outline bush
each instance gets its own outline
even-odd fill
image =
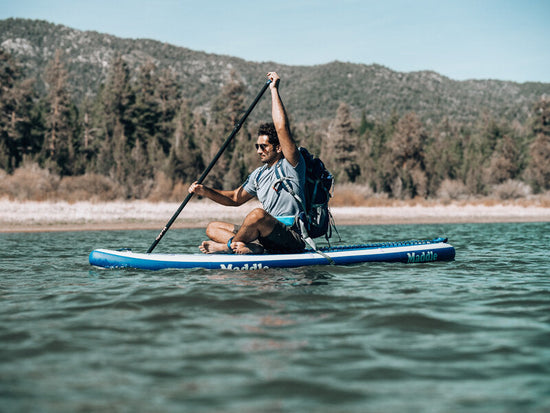
[[[523,182],[516,180],[509,180],[501,184],[496,185],[492,188],[494,196],[501,200],[508,200],[513,199],[524,198],[528,196],[532,193],[531,187]]]
[[[188,189],[190,185],[191,184],[180,182],[182,181],[179,181],[174,184],[170,197],[166,201],[178,202],[182,202],[188,194]]]
[[[459,180],[455,180],[445,179],[441,184],[437,192],[437,198],[444,200],[463,200],[468,198],[469,193],[468,189],[464,183]]]
[[[25,163],[22,167],[16,169],[12,175],[8,175],[4,173],[0,183],[0,197],[6,196],[10,199],[19,200],[23,200],[42,201],[54,198],[60,180],[59,176],[51,173],[45,169],[41,169],[35,162]]]
[[[163,172],[158,172],[155,177],[155,182],[153,187],[147,198],[150,201],[156,202],[163,201],[167,201],[171,200],[174,187],[172,180]]]
[[[80,176],[64,177],[59,184],[56,194],[56,198],[65,200],[69,202],[84,201],[108,201],[123,198],[125,194],[125,190],[118,184],[108,177],[96,174],[86,174]]]
[[[373,196],[373,190],[367,185],[361,185],[348,183],[346,184],[339,184],[335,186],[333,197],[330,202],[330,206],[361,206],[365,204],[369,198]]]

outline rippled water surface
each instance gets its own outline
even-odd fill
[[[550,412],[550,223],[523,224],[419,225],[342,227],[340,231],[346,243],[418,239],[446,235],[457,251],[456,261],[413,265],[380,263],[338,267],[318,267],[250,272],[207,270],[101,270],[90,267],[86,258],[91,249],[128,247],[145,252],[159,231],[133,231],[0,234],[0,411],[61,412],[90,411],[143,412],[456,412]],[[170,230],[154,252],[193,252],[204,235],[204,230]]]

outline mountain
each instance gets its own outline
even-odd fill
[[[43,72],[48,62],[52,60],[57,49],[61,49],[76,102],[81,101],[85,95],[95,95],[105,78],[114,55],[121,54],[133,70],[148,61],[152,61],[160,68],[170,68],[176,73],[185,97],[196,107],[207,106],[233,72],[246,86],[252,99],[264,83],[264,74],[271,70],[279,71],[284,80],[281,88],[288,111],[296,121],[308,121],[334,117],[340,102],[347,102],[356,118],[363,113],[368,117],[378,118],[415,111],[427,124],[447,118],[460,122],[473,122],[482,114],[525,121],[534,103],[544,95],[550,95],[550,83],[519,83],[496,80],[478,80],[456,81],[431,71],[402,73],[377,65],[355,64],[335,61],[327,64],[311,66],[291,66],[268,62],[252,62],[230,56],[211,54],[148,39],[125,39],[91,31],[81,31],[39,20],[8,19],[0,21],[0,44],[23,64],[25,74],[36,78],[38,89],[44,91]],[[269,105],[259,105],[257,112],[264,116],[268,114]]]

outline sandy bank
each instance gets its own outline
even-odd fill
[[[120,201],[100,203],[82,202],[71,203],[63,202],[17,202],[6,200],[0,200],[0,232],[55,231],[134,229],[161,229],[172,216],[179,207],[178,203],[155,203],[143,201],[124,202]],[[370,207],[333,207],[332,211],[338,225],[396,224],[401,223],[470,223],[493,222],[550,222],[550,208],[536,205],[503,204],[485,205],[451,203],[447,205],[438,204],[422,205],[401,205]],[[173,228],[205,227],[210,220],[221,220],[239,223],[245,215],[259,204],[252,203],[236,208],[223,207],[208,201],[192,201],[184,209],[174,224]]]

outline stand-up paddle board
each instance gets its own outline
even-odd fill
[[[250,270],[335,264],[344,265],[368,262],[386,262],[421,263],[439,261],[452,261],[455,256],[455,250],[453,246],[447,243],[447,238],[437,238],[432,240],[420,240],[391,242],[320,248],[321,253],[313,250],[307,250],[301,253],[283,254],[258,254],[254,255],[224,254],[176,254],[154,253],[136,253],[129,250],[120,250],[98,249],[91,252],[89,256],[89,263],[94,266],[108,268],[132,268],[152,270],[175,268],[195,268],[241,270]]]

